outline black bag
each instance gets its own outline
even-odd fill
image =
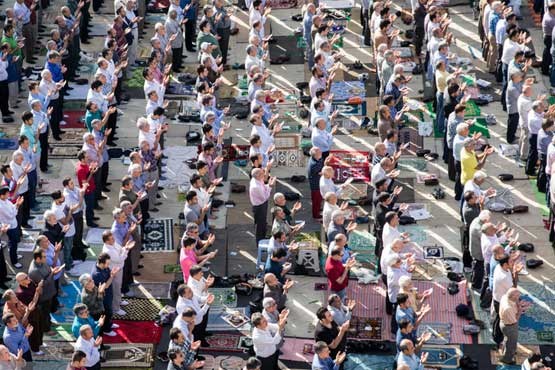
[[[530,259],[526,261],[526,264],[527,268],[534,269],[539,267],[545,263],[541,260],[537,259]]]
[[[522,251],[526,253],[530,253],[534,251],[534,245],[531,243],[522,243],[518,246],[518,250]]]
[[[295,192],[285,192],[284,195],[286,200],[289,201],[297,201],[301,199],[301,197],[299,193]]]
[[[399,223],[400,225],[404,225],[415,224],[416,222],[416,221],[413,217],[409,216],[401,215],[399,218]]]
[[[456,306],[456,313],[458,317],[466,317],[470,312],[468,305],[464,304],[460,304]]]
[[[480,297],[480,307],[483,309],[488,309],[491,307],[492,299],[493,301],[492,292],[489,288],[489,287],[485,289],[483,293]]]

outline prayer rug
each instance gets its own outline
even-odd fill
[[[240,357],[236,356],[227,356],[217,356],[214,360],[212,367],[208,367],[208,369],[219,370],[242,370],[245,366],[245,360]],[[204,368],[206,368],[206,364],[205,366]]]
[[[341,183],[352,177],[357,180],[370,181],[369,162],[369,152],[364,151],[333,150],[329,153],[334,155],[329,165],[334,168],[334,178],[337,183]]]
[[[423,345],[422,351],[428,353],[428,358],[425,364],[430,367],[438,367],[442,369],[455,369],[459,367],[459,358],[463,356],[460,346],[452,345],[443,345],[439,346],[433,345]]]
[[[467,301],[466,292],[466,281],[459,282],[459,293],[455,295],[449,295],[447,292],[447,283],[427,282],[417,281],[414,284],[418,291],[424,291],[433,287],[432,295],[424,302],[430,305],[434,315],[434,322],[447,324],[452,323],[451,338],[451,343],[458,344],[466,344],[471,343],[472,339],[470,335],[463,334],[462,326],[468,322],[464,319],[456,316],[456,306]],[[380,317],[387,318],[383,321],[382,330],[382,340],[388,340],[392,339],[389,316],[385,313],[385,298],[386,290],[383,283],[379,280],[378,284],[371,285],[349,284],[347,291],[347,297],[358,302],[352,316],[367,318],[376,317]],[[420,325],[426,325],[425,321]]]
[[[246,145],[228,144],[229,145],[224,144],[222,151],[222,156],[224,157],[224,161],[233,161],[237,160],[246,159],[245,160],[249,158],[249,150],[250,146]]]
[[[294,36],[273,36],[272,38],[276,40],[277,42],[269,44],[269,54],[271,59],[273,59],[286,54],[289,58],[289,60],[281,64],[288,65],[293,65],[291,64],[301,65],[305,63],[304,58],[304,49],[299,49],[297,46],[297,37],[293,35]]]
[[[465,104],[465,118],[468,118],[477,117],[481,115],[481,110],[474,100],[468,100]]]
[[[426,332],[430,332],[433,336],[425,343],[430,344],[434,344],[441,345],[445,344],[450,343],[451,323],[428,323],[418,326],[417,337],[419,337]]]
[[[344,364],[344,370],[393,370],[394,356],[390,355],[373,355],[358,353],[348,353],[348,360]]]
[[[81,101],[85,101],[88,92],[89,86],[89,84],[82,85],[72,84],[72,86],[73,90],[67,92],[70,94],[64,97],[64,102],[67,100],[76,101],[74,100]],[[106,35],[106,31],[104,31],[104,35]]]
[[[102,365],[103,368],[147,368],[151,367],[154,361],[154,344],[138,343],[115,343],[110,345],[110,351],[103,351],[102,354],[106,360]]]
[[[241,335],[216,333],[211,336],[206,338],[206,340],[210,346],[208,347],[203,347],[203,351],[228,352],[241,352],[243,351],[239,346]]]
[[[163,328],[155,324],[155,321],[133,321],[116,320],[112,321],[120,327],[114,330],[118,335],[113,337],[106,336],[102,337],[105,344],[120,343],[151,343],[156,344],[160,342],[162,334]]]
[[[18,141],[17,139],[9,138],[0,138],[0,150],[16,150],[18,147],[19,146]]]
[[[43,336],[43,340],[46,342],[71,342],[76,340],[72,333],[72,324],[65,324],[56,326],[52,326],[52,330],[56,333],[50,336],[45,333]]]
[[[86,236],[85,240],[87,244],[98,244],[102,245],[103,244],[102,237],[103,232],[110,229],[100,228],[89,228]]]
[[[57,322],[61,324],[71,324],[75,318],[73,310],[74,305],[80,300],[81,287],[78,281],[69,281],[69,284],[65,286],[62,286],[62,290],[67,296],[63,297],[58,296],[58,301],[65,306],[58,309],[59,313],[57,314],[51,314],[51,318]]]
[[[18,249],[17,247],[18,252],[31,252],[35,249],[36,245],[35,243],[37,238],[40,234],[40,231],[36,230],[25,230],[23,233],[20,243],[18,245]]]
[[[423,138],[415,127],[407,126],[399,130],[398,138],[399,137],[398,141],[399,145],[406,144],[410,144],[407,149],[405,149],[401,152],[404,154],[408,154],[412,151],[414,152],[420,149],[424,148]]]
[[[228,311],[221,307],[217,308],[210,308],[209,314],[207,330],[212,331],[237,331],[237,328],[233,326],[229,323],[223,318]],[[235,311],[247,317],[249,313],[245,307],[238,307],[231,310]],[[249,330],[251,326],[250,327],[250,322],[240,327],[241,330]]]
[[[75,266],[73,269],[79,276],[85,273],[87,273],[91,274],[94,270],[96,263],[96,257],[95,260],[87,260],[80,264]]]
[[[409,237],[411,241],[417,244],[421,244],[426,242],[427,238],[427,235],[425,230],[424,227],[417,225],[401,225],[397,228],[401,233],[405,232],[409,233]]]
[[[165,218],[161,219],[149,219],[146,223],[144,228],[143,247],[143,252],[155,252],[172,251],[174,250],[173,229],[173,219],[169,218]]]
[[[233,308],[237,307],[237,295],[234,287],[232,288],[209,288],[209,293],[214,294],[214,301],[211,306],[212,308],[225,307],[229,307]]]
[[[86,107],[86,106],[85,102],[77,101],[64,101],[64,109],[73,110],[85,111]],[[92,65],[96,68],[97,67],[96,63]]]
[[[74,351],[75,342],[62,342],[64,341],[50,342],[44,341],[45,346],[42,347],[44,354],[43,356],[34,356],[32,360],[38,362],[61,361],[65,361],[66,363],[71,360],[72,355]]]
[[[293,361],[300,361],[308,363],[312,363],[313,358],[314,354],[313,351],[314,339],[305,339],[285,337],[284,340],[283,346],[279,349],[283,352],[280,356],[280,360]]]
[[[364,99],[366,94],[366,88],[364,82],[358,81],[334,81],[331,86],[331,90],[330,94],[333,94],[334,100],[341,101],[346,101],[352,97],[359,97]]]
[[[371,234],[367,231],[355,230],[349,234],[349,248],[356,252],[365,251],[374,251],[376,240],[376,238]]]
[[[113,318],[117,320],[136,321],[151,321],[155,320],[163,306],[158,300],[154,299],[127,298],[125,299],[129,304],[126,306],[122,306],[122,309],[128,314],[121,316],[114,314]]]
[[[297,5],[297,0],[269,0],[266,6],[268,6],[273,9],[286,9],[295,8]]]
[[[64,110],[64,120],[67,124],[60,127],[65,130],[66,129],[84,129],[85,127],[84,120],[85,116],[85,112],[81,110]],[[82,131],[83,134],[86,131]],[[65,135],[64,138],[65,141]]]
[[[541,344],[552,344],[551,337],[546,334],[555,332],[555,315],[552,310],[555,305],[555,283],[549,282],[545,282],[541,285],[533,282],[519,282],[519,287],[522,292],[521,299],[532,303],[528,310],[519,318],[519,343],[524,344],[536,345]],[[484,310],[479,307],[479,295],[472,289],[472,299],[473,309],[477,319],[482,320],[486,325],[486,329],[482,330],[479,336],[479,343],[484,344],[489,344],[493,343],[491,337],[491,327],[490,322],[491,316],[488,309]],[[538,333],[543,333],[539,337]]]
[[[68,128],[64,127],[65,132],[62,136],[62,141],[52,143],[51,146],[55,148],[60,147],[65,147],[78,145],[82,146],[83,140],[83,136],[86,132],[83,125],[79,128]]]
[[[414,172],[425,172],[427,168],[427,162],[426,160],[421,158],[401,157],[398,162],[398,166],[400,170],[402,170]]]
[[[181,267],[179,264],[165,264],[163,270],[164,268],[164,273],[180,273],[182,272]]]
[[[170,294],[171,283],[167,282],[142,282],[142,283],[131,288],[135,295],[135,298],[139,298],[152,299],[152,298],[159,299],[171,299]]]
[[[402,191],[399,195],[397,200],[398,204],[405,203],[415,203],[415,197],[414,178],[399,178],[395,180],[395,184],[403,187]]]
[[[31,209],[31,214],[44,214],[45,211],[51,209],[52,204],[53,200],[51,196],[49,195],[44,195],[40,196],[37,196],[36,199],[37,207],[36,205],[37,210],[35,210]]]
[[[486,120],[482,118],[476,118],[474,124],[471,125],[469,131],[469,135],[471,135],[477,132],[481,133],[483,138],[491,138],[491,135]]]
[[[77,158],[77,153],[81,150],[82,146],[83,145],[73,145],[69,146],[64,146],[52,147],[52,149],[50,153],[49,154],[49,158],[68,159],[73,159]]]
[[[370,318],[366,318],[362,317],[352,316],[351,320],[351,324],[347,334],[348,339],[353,340],[371,340],[380,341],[382,338],[382,318],[378,317]]]
[[[274,151],[276,152],[273,155],[275,159],[275,167],[290,167],[290,168],[294,167],[298,168],[300,167],[304,167],[306,162],[305,157],[302,151],[298,149],[282,149]]]
[[[40,366],[40,370],[57,370],[66,369],[67,367],[68,361],[59,361],[49,360],[47,361],[41,361]],[[32,359],[35,361],[39,361],[41,360],[37,360],[36,356]]]

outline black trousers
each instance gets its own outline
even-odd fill
[[[183,51],[183,47],[178,47],[180,48],[172,48],[172,68],[174,72],[179,72],[179,71],[181,67],[183,57],[182,56]]]
[[[197,340],[205,340],[206,338],[206,334],[205,336],[206,331],[207,323],[208,325],[209,309],[206,314],[203,317],[203,318],[202,322],[194,327],[193,331],[193,335],[196,341]]]
[[[123,270],[123,274],[121,292],[125,294],[129,292],[130,288],[130,284],[133,283],[132,267],[131,258],[129,254],[125,260]]]
[[[274,354],[268,357],[262,357],[258,356],[256,357],[260,360],[261,364],[260,370],[277,370],[279,369],[278,362],[278,357],[279,353],[277,350]]]
[[[473,262],[472,270],[472,274],[471,278],[472,288],[476,290],[481,290],[484,278],[484,261],[482,260],[478,260],[474,259]]]
[[[99,201],[101,196],[102,196],[102,190],[104,186],[102,182],[102,170],[100,169],[95,172],[94,177],[95,187],[96,185],[95,192],[95,207],[99,205]]]
[[[220,28],[218,29],[217,30],[217,35],[221,36],[220,37],[218,41],[222,55],[222,62],[224,65],[227,64],[227,57],[229,45],[230,33],[230,28],[226,28],[224,29]]]
[[[499,304],[499,302],[494,300],[493,300],[494,312],[494,317],[492,329],[492,336],[495,343],[499,345],[503,342],[504,336],[500,328]]]
[[[83,219],[83,210],[73,214],[74,225],[75,229],[75,234],[73,239],[73,243],[72,254],[73,259],[84,260],[86,259],[87,255],[86,251],[84,250],[83,237],[84,222]]]
[[[363,30],[362,29],[363,35],[363,41],[365,45],[371,45],[371,32],[368,22],[369,24],[369,11],[368,9],[364,10],[361,6],[360,15],[360,19]]]
[[[267,221],[268,201],[267,201],[262,204],[252,207],[254,221],[255,227],[255,235],[257,246],[259,241],[266,238],[267,225]]]
[[[548,186],[549,184],[547,177],[547,175],[545,171],[547,162],[547,155],[545,154],[539,154],[540,164],[539,171],[538,169],[537,183],[537,187],[538,191],[544,193],[549,192]]]
[[[63,115],[61,108],[60,99],[59,97],[58,99],[54,99],[49,101],[49,107],[52,107],[53,111],[50,120],[50,126],[52,129],[52,134],[54,138],[58,138],[60,134],[60,126],[59,124],[62,119]]]
[[[10,115],[9,112],[9,103],[8,105],[9,97],[9,91],[8,84],[7,80],[5,81],[0,81],[0,111],[3,117],[6,117]]]
[[[108,181],[109,169],[109,162],[107,161],[103,163],[101,169],[101,177],[102,187],[105,188]]]
[[[517,111],[516,113],[512,113],[508,114],[506,139],[509,144],[513,143],[515,139],[516,133],[518,126],[519,118],[519,114]]]
[[[541,68],[542,74],[547,75],[551,74],[550,73],[550,69],[549,69],[552,63],[552,57],[550,49],[551,49],[552,43],[552,36],[547,36],[547,35],[543,37],[544,45],[544,49],[542,55],[542,64]]]
[[[7,268],[4,253],[4,247],[0,248],[0,282],[4,280],[7,276]],[[5,246],[5,244],[2,245]]]
[[[453,156],[453,158],[455,165],[455,181],[454,188],[455,196],[455,200],[460,201],[461,199],[464,188],[463,184],[461,184],[461,172],[462,170],[460,161],[456,161]]]
[[[48,168],[48,141],[49,129],[48,127],[45,133],[43,133],[39,134],[39,142],[41,150],[39,167],[41,171],[46,172]]]
[[[529,139],[529,148],[528,157],[526,165],[526,174],[531,176],[535,176],[536,174],[536,164],[538,159],[537,144],[537,139],[538,135],[536,134],[530,134]]]
[[[112,131],[108,137],[107,142],[109,143],[113,142],[113,138],[114,138],[116,132],[117,120],[117,112],[111,113],[107,121],[107,128],[111,128],[113,130]]]
[[[185,24],[185,46],[188,51],[192,51],[194,47],[193,44],[195,33],[196,25],[196,21],[189,19]],[[200,48],[200,45],[197,45],[198,48]],[[229,31],[228,29],[228,33],[229,35]],[[229,37],[228,40],[229,42]],[[227,53],[227,48],[226,51]]]
[[[87,370],[100,370],[101,368],[101,363],[100,361],[98,362],[94,365],[91,367],[86,367]]]

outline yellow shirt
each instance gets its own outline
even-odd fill
[[[436,83],[437,91],[440,92],[444,92],[447,86],[447,79],[449,75],[450,74],[446,71],[441,71],[436,69],[436,76],[435,74],[436,79]]]
[[[460,182],[464,185],[468,180],[472,179],[476,171],[476,167],[478,166],[478,162],[476,157],[474,151],[469,152],[463,147],[461,150],[461,173]]]

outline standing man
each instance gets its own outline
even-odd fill
[[[343,301],[346,296],[346,289],[348,285],[349,271],[355,265],[356,261],[354,258],[350,257],[344,265],[342,259],[343,249],[335,246],[327,260],[325,265],[325,269],[328,279],[328,286],[331,292],[338,295]]]
[[[514,356],[516,352],[518,339],[518,322],[521,315],[525,311],[525,306],[520,303],[520,293],[518,289],[513,287],[506,292],[501,299],[499,306],[500,327],[505,339],[505,344],[502,357],[500,361],[507,364],[515,364]]]
[[[69,176],[63,179],[62,184],[64,188],[63,193],[66,203],[72,210],[72,215],[75,232],[73,239],[72,257],[77,260],[85,260],[87,256],[85,249],[89,247],[83,243],[83,210],[84,196],[88,185],[84,185],[83,188],[76,187],[73,180]]]
[[[95,341],[94,337],[93,330],[89,324],[82,326],[79,331],[80,335],[75,344],[75,350],[80,350],[86,354],[86,370],[101,370],[100,354],[99,349],[102,343],[102,337],[98,336]]]
[[[255,227],[255,234],[257,246],[259,241],[266,238],[267,226],[267,217],[268,199],[269,199],[277,177],[270,177],[267,184],[264,183],[264,171],[258,167],[252,171],[252,178],[249,185],[249,196],[252,207]]]
[[[278,361],[279,353],[278,346],[281,341],[281,334],[283,331],[286,324],[289,312],[288,310],[284,310],[279,316],[279,322],[275,324],[268,323],[267,319],[260,313],[253,313],[251,320],[254,327],[252,337],[254,351],[261,364],[261,370],[279,370]]]
[[[228,52],[230,35],[231,23],[230,16],[227,11],[224,7],[224,0],[215,0],[214,4],[216,15],[215,13],[215,18],[216,32],[219,37],[218,41],[222,54],[222,64],[225,66],[227,63],[227,56]]]
[[[0,224],[9,226],[6,232],[8,239],[10,261],[15,268],[20,269],[24,266],[18,261],[17,247],[20,239],[21,231],[16,218],[19,208],[23,202],[23,197],[18,197],[14,205],[8,198],[10,190],[7,186],[0,187]]]
[[[322,197],[320,189],[320,183],[321,173],[324,166],[328,166],[334,155],[328,155],[328,157],[324,158],[321,150],[315,146],[310,149],[310,159],[308,165],[308,178],[311,192],[312,208],[312,217],[317,221],[321,220],[321,216],[320,214],[322,201]]]
[[[80,188],[85,188],[84,199],[86,207],[85,212],[87,226],[93,228],[98,226],[95,222],[94,211],[96,199],[95,193],[96,191],[96,186],[94,176],[98,169],[97,165],[88,166],[88,153],[82,149],[78,154],[77,158],[79,162],[76,166],[76,174],[79,186]]]

